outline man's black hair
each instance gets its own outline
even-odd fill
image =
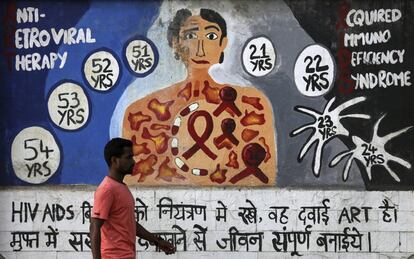
[[[168,42],[170,47],[172,48],[173,38],[179,38],[179,33],[180,29],[183,24],[192,14],[190,10],[186,9],[179,9],[176,13],[173,19],[169,25],[167,35]],[[217,12],[210,9],[200,9],[200,14],[201,18],[210,22],[215,23],[219,26],[222,33],[220,40],[220,46],[222,43],[223,38],[227,36],[227,30],[226,23],[222,16]]]
[[[104,150],[104,154],[105,160],[109,167],[110,165],[111,167],[111,157],[115,156],[116,157],[121,157],[124,151],[124,147],[131,147],[132,149],[133,143],[129,140],[121,138],[113,138],[106,144]]]
[[[208,9],[202,9],[201,8],[200,13],[201,18],[210,22],[218,24],[222,33],[220,40],[220,46],[222,43],[222,39],[227,36],[227,30],[226,23],[223,17],[218,13],[212,10]]]

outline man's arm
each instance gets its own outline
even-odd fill
[[[156,244],[161,250],[167,254],[171,254],[175,253],[175,247],[170,243],[158,237],[147,230],[141,225],[138,223],[136,223],[136,236],[137,236],[144,239]]]
[[[93,259],[101,259],[101,228],[104,223],[104,219],[93,218],[91,217],[90,229],[91,249],[93,257]]]

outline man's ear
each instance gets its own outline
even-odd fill
[[[117,165],[117,157],[113,156],[112,156],[110,160],[111,160],[111,166]]]

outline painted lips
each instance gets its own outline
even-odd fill
[[[194,63],[199,64],[208,64],[211,63],[205,60],[197,60],[191,59]]]

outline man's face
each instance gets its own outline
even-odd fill
[[[221,55],[227,43],[227,37],[221,40],[222,32],[219,26],[215,23],[210,22],[203,19],[199,16],[190,16],[184,23],[180,29],[179,38],[174,41],[174,49],[180,56],[181,60],[188,66],[199,69],[204,68],[208,68],[212,65],[218,63]]]
[[[117,160],[119,172],[123,174],[123,175],[127,174],[131,174],[134,166],[135,162],[133,158],[133,154],[132,149],[131,147],[124,147],[124,151],[121,157],[117,158]]]

